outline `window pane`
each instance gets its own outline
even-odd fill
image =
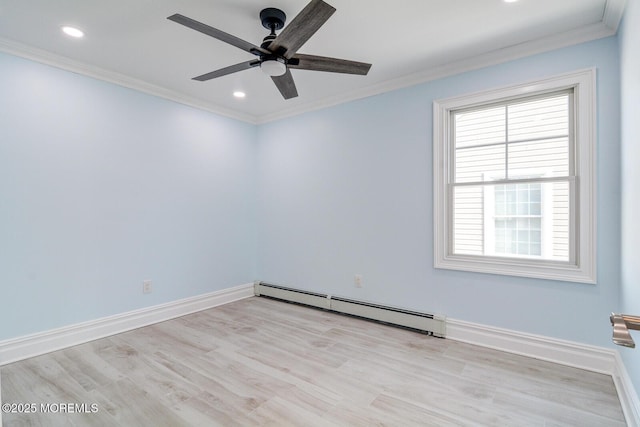
[[[488,181],[505,178],[505,145],[469,148],[460,149],[456,151],[455,174],[455,182],[473,182]]]
[[[531,231],[531,240],[534,242],[541,242],[541,232],[539,231]]]
[[[509,257],[540,257],[544,259],[568,261],[569,257],[569,184],[565,181],[553,182],[466,186],[453,187],[454,215],[453,222],[454,244],[453,250],[455,254],[474,255],[491,255]],[[487,220],[492,225],[487,229]]]
[[[531,199],[532,203],[536,203],[539,204],[541,200],[541,184],[532,184],[531,187]]]
[[[541,222],[541,218],[537,217],[539,218],[531,218],[530,221],[530,228],[533,230],[540,230],[542,229]]]
[[[506,140],[506,119],[505,121],[506,110],[505,106],[498,106],[477,111],[461,112],[454,114],[455,130],[455,138],[456,148],[460,148],[498,143],[504,143]]]
[[[495,254],[505,256],[514,255],[539,256],[541,247],[540,232],[534,231],[539,225],[539,218],[518,218],[516,219],[496,219],[495,224],[496,231],[501,229],[500,236],[504,236],[504,241],[499,242],[496,235],[496,239]]]
[[[546,199],[549,200],[552,232],[549,233],[550,243],[551,258],[565,261],[569,260],[570,219],[570,203],[569,182],[546,183],[543,190],[551,192]]]
[[[482,255],[484,251],[483,248],[483,233],[484,227],[483,204],[483,186],[470,186],[468,187],[458,187],[454,188],[454,253],[463,254]]]
[[[559,138],[557,139],[543,140],[532,142],[522,142],[509,144],[508,162],[510,179],[515,177],[510,175],[528,175],[537,174],[539,176],[551,177],[564,176],[569,176],[569,147],[568,138]]]
[[[531,203],[530,206],[530,214],[533,215],[541,215],[541,204],[539,203]]]
[[[563,95],[514,104],[508,106],[508,140],[511,142],[545,138],[567,137],[569,132],[569,94],[563,94]]]
[[[535,256],[540,256],[541,254],[541,245],[537,243],[532,243],[530,246],[530,255]]]

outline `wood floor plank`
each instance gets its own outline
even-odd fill
[[[1,367],[3,403],[70,404],[96,404],[98,412],[48,413],[3,413],[4,426],[324,426],[625,426],[624,419],[612,377],[438,338],[365,320],[263,298],[251,298]]]

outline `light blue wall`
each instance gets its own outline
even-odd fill
[[[619,36],[620,40],[621,62],[622,142],[622,227],[624,231],[622,239],[622,272],[621,293],[622,311],[628,314],[640,315],[640,259],[638,245],[640,238],[640,223],[639,219],[640,205],[640,59],[639,51],[640,43],[640,5],[638,1],[628,1],[623,23]],[[635,350],[620,348],[627,369],[634,383],[636,390],[640,390],[640,351],[637,347]],[[636,343],[640,347],[640,333],[633,332]]]
[[[620,200],[619,63],[617,39],[613,37],[534,56],[439,80],[260,126],[258,150],[258,277],[263,280],[301,288],[432,312],[443,313],[453,318],[591,344],[609,346],[611,333],[608,314],[619,307],[620,258]],[[590,67],[598,67],[598,285],[589,285],[440,270],[433,269],[432,104],[434,100],[568,72]],[[353,284],[353,274],[363,274],[364,287],[358,290]]]
[[[256,127],[8,55],[0,55],[0,277],[1,301],[0,340],[162,303],[260,279],[308,289],[445,314],[454,318],[598,345],[610,345],[609,312],[619,309],[620,257],[620,129],[619,64],[617,38],[609,38],[479,70]],[[596,286],[432,269],[432,100],[510,84],[593,66],[598,68],[598,168],[599,280]],[[154,294],[144,296],[140,290],[142,279],[154,280]],[[353,288],[353,274],[364,276],[364,289]]]
[[[256,130],[253,126],[5,54],[0,54],[0,340],[11,338],[243,284],[254,280],[252,253],[255,246],[252,224]],[[142,280],[153,279],[154,293],[142,295]]]

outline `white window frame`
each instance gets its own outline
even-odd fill
[[[434,267],[438,268],[594,284],[597,279],[596,262],[597,231],[596,225],[596,69],[591,68],[527,83],[435,101],[433,105],[434,241]],[[575,163],[574,179],[569,180],[572,187],[571,214],[572,233],[570,237],[574,256],[567,262],[548,260],[453,254],[453,210],[451,185],[454,156],[454,144],[451,128],[451,113],[460,109],[471,108],[493,103],[549,93],[567,89],[573,89],[575,146],[570,151]]]

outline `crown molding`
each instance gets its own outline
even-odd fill
[[[6,53],[82,75],[93,78],[148,94],[219,115],[253,124],[258,124],[255,116],[228,109],[194,98],[179,93],[126,75],[88,64],[77,61],[67,57],[19,43],[8,39],[0,38],[0,52]]]
[[[604,25],[611,29],[615,33],[617,33],[618,28],[622,20],[624,12],[626,5],[626,0],[607,0],[607,3],[606,3],[602,21]]]
[[[420,72],[407,75],[316,101],[301,104],[296,107],[256,116],[229,109],[181,94],[177,92],[118,73],[76,61],[63,56],[5,39],[0,39],[0,51],[139,91],[145,93],[230,118],[257,125],[279,120],[360,99],[450,76],[573,45],[615,35],[621,22],[627,0],[607,0],[601,22],[562,33],[516,44],[478,55],[431,67]]]
[[[617,10],[608,14],[605,9],[605,15],[610,16],[609,23],[617,22],[615,30],[603,21],[587,26],[555,35],[519,43],[475,56],[432,67],[422,71],[397,78],[359,89],[340,96],[331,97],[315,102],[303,104],[294,109],[284,110],[270,114],[263,115],[257,118],[259,124],[266,123],[352,101],[420,84],[458,74],[558,49],[615,35],[621,19],[614,19],[618,14],[622,15],[622,11]],[[606,4],[619,3],[625,0],[609,0]]]

